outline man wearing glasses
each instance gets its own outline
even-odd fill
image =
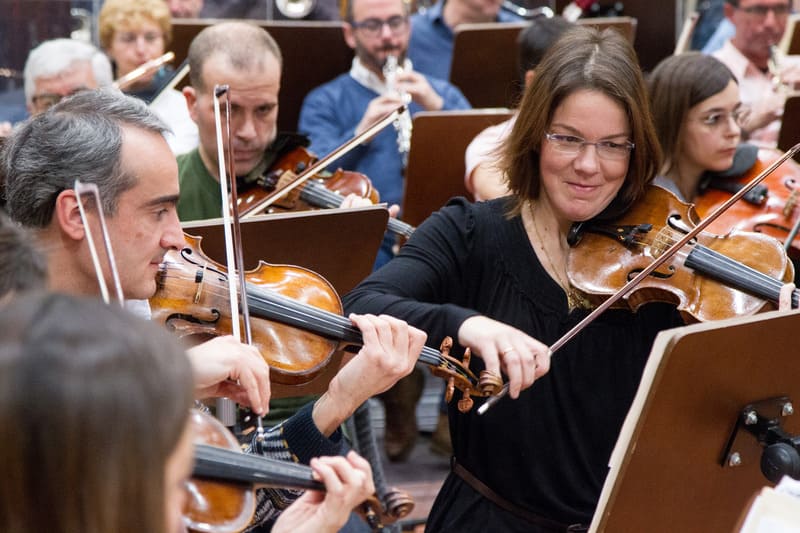
[[[782,56],[776,46],[783,37],[792,8],[790,0],[727,0],[724,7],[726,17],[735,28],[735,34],[713,55],[729,67],[738,80],[742,103],[752,109],[743,127],[743,135],[751,142],[764,146],[775,147],[779,133],[786,95],[800,86],[800,59],[796,56]]]
[[[428,77],[415,71],[406,54],[411,30],[406,5],[402,0],[354,0],[348,4],[344,33],[345,42],[356,52],[350,71],[311,91],[304,100],[299,119],[299,131],[310,136],[311,150],[319,154],[326,154],[358,134],[404,103],[408,103],[410,114],[423,110],[435,111],[440,110],[469,109],[469,103],[458,89],[446,81]],[[380,193],[381,200],[391,205],[402,203],[404,155],[397,137],[403,133],[390,127],[381,131],[367,143],[351,151],[336,162],[337,166],[366,174]],[[391,259],[392,239],[385,241],[379,253],[376,268]],[[390,79],[384,76],[384,68],[390,55],[396,60],[397,67]]]
[[[42,43],[30,52],[24,67],[24,86],[27,110],[32,115],[39,114],[57,103],[63,98],[80,91],[110,85],[113,81],[111,65],[106,55],[90,44],[70,39],[53,39]]]

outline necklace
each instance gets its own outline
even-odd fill
[[[568,307],[570,311],[576,308],[590,308],[589,302],[572,287],[569,282],[564,280],[552,259],[546,247],[543,239],[539,231],[534,214],[534,204],[530,201],[529,208],[532,224],[541,249],[544,253],[547,262],[555,277],[558,284],[564,291],[567,297]]]

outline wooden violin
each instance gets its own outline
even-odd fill
[[[262,487],[304,490],[326,490],[322,483],[314,479],[311,468],[301,464],[242,453],[236,439],[215,417],[193,408],[190,413],[190,426],[195,436],[194,464],[192,477],[187,484],[188,497],[183,512],[184,523],[189,531],[206,532],[236,532],[244,530],[251,523],[256,507],[255,489]],[[413,500],[405,493],[396,489],[390,489],[385,499],[387,503],[385,509],[375,496],[369,498],[356,509],[374,531],[408,515],[414,506]]]
[[[309,382],[326,366],[335,350],[358,351],[364,343],[361,334],[342,313],[341,301],[333,288],[322,276],[300,267],[262,263],[256,269],[245,272],[246,292],[253,334],[253,342],[271,368],[271,381],[286,384],[299,384]],[[157,275],[157,291],[150,301],[153,319],[164,324],[182,337],[206,338],[229,334],[232,329],[229,298],[224,288],[228,278],[226,269],[201,253],[199,238],[187,236],[188,246],[179,251],[171,251],[167,253]],[[503,386],[500,378],[483,371],[479,378],[468,368],[470,355],[466,352],[462,361],[449,356],[451,341],[445,338],[441,351],[425,346],[418,360],[429,366],[432,373],[448,381],[448,402],[457,388],[463,393],[458,405],[464,412],[473,406],[472,396],[486,397],[495,393]]]
[[[785,243],[790,232],[800,218],[800,165],[793,160],[787,160],[764,180],[761,187],[728,210],[709,226],[709,230],[721,234],[730,231],[752,231],[769,235]],[[781,155],[776,150],[760,149],[755,163],[743,176],[737,177],[714,178],[695,199],[697,213],[703,217],[729,198],[731,194],[761,172]],[[793,241],[787,249],[791,257],[800,260],[800,242]]]
[[[734,231],[721,236],[707,232],[700,233],[697,238],[649,276],[627,295],[627,303],[634,310],[648,301],[661,301],[675,303],[687,321],[707,321],[757,313],[766,306],[777,302],[781,287],[793,278],[793,266],[777,239],[759,233]],[[595,305],[617,291],[675,242],[695,226],[699,219],[691,204],[684,203],[664,189],[652,185],[643,199],[622,217],[608,224],[586,224],[575,228],[570,236],[571,249],[568,264],[570,282]],[[796,290],[793,299],[797,303],[798,295]]]
[[[274,202],[266,212],[297,211],[322,208],[327,209],[337,208],[341,206],[345,196],[352,194],[368,199],[374,204],[380,201],[379,194],[367,176],[361,173],[339,169],[328,177],[312,178]],[[239,196],[239,208],[242,215],[255,214],[260,203],[271,194],[286,187],[318,159],[303,146],[299,146],[280,157],[269,170],[258,177],[253,185]],[[414,227],[391,216],[387,223],[387,230],[407,238],[413,233]]]

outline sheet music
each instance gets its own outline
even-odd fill
[[[739,533],[800,533],[800,481],[785,476],[775,488],[764,487],[752,503],[745,517]]]

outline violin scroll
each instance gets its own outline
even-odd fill
[[[471,396],[486,397],[498,394],[503,387],[502,377],[485,370],[481,371],[479,380],[469,369],[469,364],[471,357],[471,350],[466,348],[462,361],[449,355],[453,344],[452,338],[448,336],[444,338],[440,346],[440,350],[443,360],[443,364],[430,367],[431,374],[446,380],[446,388],[445,399],[448,403],[452,400],[456,387],[463,393],[457,404],[460,412],[465,413],[469,411],[474,404]],[[448,361],[466,372],[466,374],[457,373],[445,365]]]

